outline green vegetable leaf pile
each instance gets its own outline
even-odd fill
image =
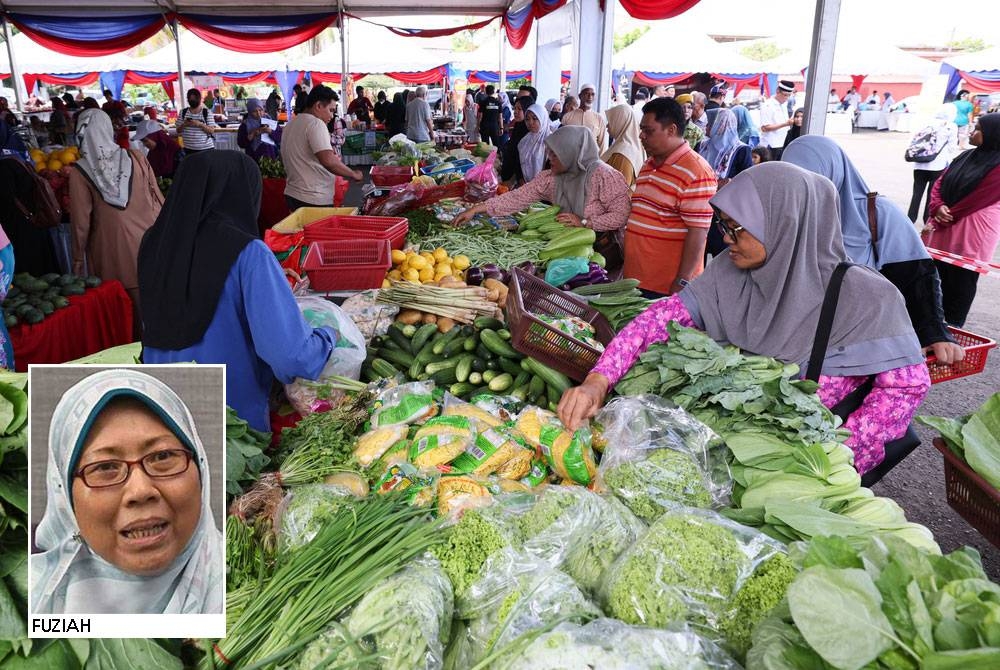
[[[968,463],[970,467],[995,487],[1000,489],[1000,392],[991,397],[973,414],[957,419],[927,416],[917,416],[918,421],[939,431],[945,442],[954,453]]]
[[[839,670],[943,668],[968,669],[1000,667],[1000,586],[989,582],[976,552],[968,547],[944,556],[928,553],[896,537],[872,538],[859,547],[840,537],[820,537],[796,548],[803,568],[788,588],[787,599],[753,632],[753,645],[747,655],[747,668],[835,668]]]
[[[232,498],[241,494],[247,488],[257,481],[261,472],[270,462],[270,458],[265,452],[270,443],[271,435],[250,428],[249,424],[238,417],[232,408],[227,407],[226,432],[226,478],[227,502],[231,502]]]

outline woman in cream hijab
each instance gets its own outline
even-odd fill
[[[50,424],[46,478],[47,507],[34,539],[41,552],[31,556],[31,612],[39,614],[156,614],[219,613],[223,611],[225,572],[222,536],[213,521],[207,457],[190,412],[175,392],[158,379],[134,370],[114,369],[90,375],[67,391],[57,405]]]
[[[639,124],[633,109],[628,105],[622,104],[611,108],[606,112],[608,132],[613,141],[609,148],[601,157],[604,162],[621,172],[630,187],[634,188],[636,178],[645,160],[645,153],[639,138]]]

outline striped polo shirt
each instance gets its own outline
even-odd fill
[[[184,149],[197,151],[215,148],[215,142],[214,138],[203,130],[192,126],[187,126],[180,131],[183,139]],[[212,127],[217,127],[213,114],[210,109],[206,114],[202,112],[192,112],[190,108],[184,108],[178,118],[176,126],[180,127],[186,119],[190,119],[203,122]]]

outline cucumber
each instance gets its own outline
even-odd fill
[[[635,279],[622,279],[617,281],[600,284],[586,285],[575,288],[572,292],[582,296],[599,295],[603,295],[615,293],[626,292],[639,287],[639,281]]]
[[[421,374],[425,365],[433,360],[433,351],[432,353],[433,342],[427,341],[419,351],[409,369],[409,378],[414,379]]]
[[[537,399],[545,392],[545,383],[543,379],[537,375],[532,375],[530,382],[528,394],[529,401],[532,403],[536,403]]]
[[[523,387],[519,387],[521,388],[516,388],[509,394],[514,397],[521,402],[527,402],[527,390]]]
[[[452,384],[457,383],[457,379],[454,368],[448,368],[450,369],[441,370],[431,375],[430,374],[430,379],[434,382],[436,386],[445,387],[449,386]]]
[[[508,341],[511,339],[512,335],[510,331],[506,329],[501,329],[496,332],[502,340]]]
[[[514,387],[517,388],[528,385],[530,381],[532,376],[530,373],[522,371],[514,377]]]
[[[521,367],[518,362],[508,358],[500,358],[499,361],[500,368],[505,372],[509,373],[513,376],[518,376],[523,372],[527,374]]]
[[[458,382],[466,382],[468,379],[472,371],[472,365],[474,358],[472,355],[467,354],[460,358],[456,367],[455,370],[456,377]]]
[[[442,353],[446,357],[450,357],[456,354],[465,352],[465,341],[470,338],[460,336],[450,341],[444,348]]]
[[[519,358],[522,356],[497,334],[497,332],[490,329],[483,329],[480,334],[480,339],[487,349],[497,355],[510,358]]]
[[[362,367],[361,376],[363,380],[370,383],[380,381],[385,377],[379,375],[369,366]]]
[[[509,390],[513,386],[514,378],[508,373],[504,373],[495,377],[489,381],[489,386],[490,390],[499,393]]]
[[[476,388],[475,384],[458,382],[453,384],[449,388],[449,392],[453,395],[461,398],[470,396],[471,394]]]
[[[554,413],[558,412],[558,404],[559,403],[550,401],[548,404],[548,410]]]
[[[551,388],[557,391],[557,397],[561,397],[562,393],[572,387],[573,383],[567,376],[550,368],[531,358],[524,359],[528,364],[529,370],[534,374],[542,378],[545,383]]]
[[[469,352],[469,353],[474,352],[479,343],[478,333],[473,334],[464,340],[463,347],[464,351]]]
[[[525,371],[532,372],[529,361],[533,359],[526,357],[521,359],[520,364],[521,369]]]
[[[477,386],[483,382],[483,377],[481,372],[478,371],[470,373],[468,381],[470,385]]]
[[[395,366],[381,358],[374,358],[371,363],[371,370],[380,378],[393,378],[398,372]]]
[[[487,361],[477,356],[473,358],[472,365],[472,371],[475,372],[482,373],[488,369],[487,365]]]
[[[563,392],[558,389],[546,384],[546,395],[550,403],[554,402],[558,403],[561,399]]]
[[[424,372],[431,375],[443,370],[454,370],[460,361],[458,358],[454,358],[431,362],[424,367]]]
[[[418,329],[415,325],[409,324],[401,328],[403,334],[408,338],[412,338]]]
[[[411,339],[411,347],[414,352],[420,352],[433,335],[438,332],[436,324],[425,324],[418,328]]]
[[[487,361],[487,371],[493,371],[502,370],[498,362],[500,359],[495,358]]]
[[[482,374],[483,382],[488,383],[492,382],[492,380],[496,378],[499,374],[496,370],[488,370]]]
[[[409,346],[405,350],[397,343],[390,337],[387,334],[383,339],[380,345],[379,345],[381,349],[391,349],[397,351],[406,351],[406,353],[413,353],[409,351]]]
[[[491,351],[481,342],[477,346],[475,350],[476,355],[480,358],[484,360],[491,360],[497,358],[496,354]]]
[[[482,316],[475,319],[473,323],[476,329],[481,330],[489,329],[494,330],[501,330],[505,325],[500,321],[494,318]]]
[[[414,357],[410,354],[387,346],[379,350],[379,356],[389,362],[403,370],[407,370],[414,363]]]
[[[452,329],[434,342],[433,349],[433,353],[436,355],[442,355],[446,346],[449,344],[460,335],[461,329],[457,327],[453,327]]]
[[[396,344],[402,351],[412,354],[413,353],[411,341],[403,332],[400,328],[393,324],[389,328],[387,333],[392,342]]]

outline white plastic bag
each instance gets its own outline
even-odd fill
[[[341,398],[342,392],[332,392],[324,388],[324,380],[336,375],[358,380],[363,362],[366,357],[366,339],[348,314],[335,304],[323,298],[314,296],[296,296],[296,301],[307,323],[313,328],[328,327],[336,332],[335,345],[318,379],[314,381],[297,378],[292,383],[285,386],[285,393],[295,410],[304,415],[329,409]]]

